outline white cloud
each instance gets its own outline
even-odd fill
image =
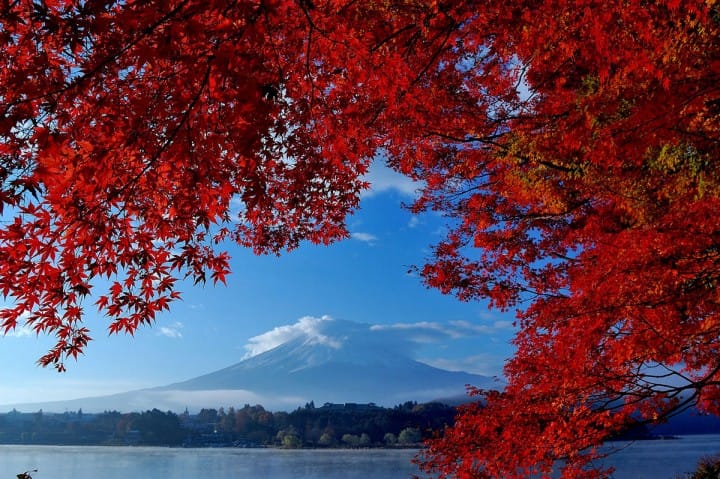
[[[416,340],[423,342],[428,342],[422,339],[429,333],[432,333],[431,338],[439,339],[438,335],[447,338],[456,339],[480,335],[492,334],[502,330],[511,328],[512,323],[508,321],[495,321],[492,325],[478,324],[474,324],[464,320],[458,320],[445,323],[427,321],[412,323],[400,323],[376,325],[371,326],[371,330],[379,331],[384,330],[393,330],[406,332],[411,335],[415,334]]]
[[[247,212],[247,207],[244,201],[243,201],[238,197],[234,196],[230,201],[229,211],[230,215],[231,221],[238,223],[244,222],[245,215]]]
[[[276,327],[269,331],[251,338],[244,347],[246,353],[242,359],[247,359],[273,349],[290,341],[301,340],[308,344],[323,344],[331,347],[352,358],[368,354],[381,356],[386,352],[417,358],[418,353],[434,359],[418,359],[426,363],[447,369],[475,372],[480,371],[486,375],[498,375],[502,368],[502,358],[480,355],[461,360],[455,359],[437,359],[437,354],[428,354],[429,349],[443,348],[463,343],[481,336],[492,338],[507,331],[511,323],[504,321],[497,321],[487,324],[474,324],[468,321],[451,321],[446,323],[433,321],[424,321],[412,323],[376,324],[368,324],[334,319],[329,316],[316,317],[305,316],[293,324]]]
[[[158,390],[154,389],[136,390],[142,387],[151,387],[132,383],[123,384],[115,382],[106,384],[101,382],[75,383],[68,383],[57,388],[53,388],[38,402],[37,389],[17,391],[12,387],[13,401],[0,405],[1,408],[17,407],[22,412],[32,412],[41,409],[47,412],[58,412],[81,409],[85,412],[96,413],[105,410],[116,410],[124,412],[148,410],[152,408],[180,412],[186,409],[194,413],[209,405],[223,405],[260,404],[271,410],[290,410],[312,399],[298,396],[286,396],[280,395],[264,396],[250,391],[237,389],[227,390]],[[79,388],[87,393],[87,398],[76,398]],[[0,387],[0,397],[6,398],[1,393],[11,390]],[[117,392],[134,390],[130,393]]]
[[[23,338],[36,336],[36,332],[33,330],[31,325],[26,324],[26,320],[30,317],[31,313],[29,312],[23,312],[17,319],[16,327],[10,330],[6,333],[4,335],[6,337]],[[5,308],[10,306],[4,303],[0,303],[0,308]],[[1,333],[0,336],[3,336]]]
[[[422,362],[431,366],[451,371],[461,371],[488,376],[501,376],[505,360],[502,356],[481,353],[476,355],[457,359],[440,358],[428,359],[421,359]]]
[[[493,326],[497,329],[510,329],[514,328],[514,325],[512,321],[503,320],[499,321],[495,321]]]
[[[352,238],[360,241],[372,244],[373,243],[377,240],[377,237],[369,233],[361,232],[354,232],[350,234]]]
[[[39,380],[26,379],[21,382],[14,382],[6,386],[0,385],[0,411],[8,405],[28,403],[33,404],[32,408],[20,409],[26,411],[36,411],[42,406],[38,406],[34,403],[76,399],[80,395],[84,397],[102,396],[120,393],[126,391],[158,386],[157,384],[146,380],[141,381],[122,379],[114,377],[106,380],[98,379],[77,379],[69,375],[59,375],[51,371],[53,375],[45,375]],[[60,412],[67,408],[62,408],[54,412]]]
[[[332,321],[334,320],[330,317],[326,315],[319,318],[310,316],[306,316],[299,319],[295,324],[276,327],[265,333],[250,338],[248,343],[244,346],[246,353],[243,358],[243,360],[270,350],[287,342],[300,338],[305,338],[310,342],[316,344],[326,344],[334,348],[338,349],[342,346],[339,340],[321,333],[323,322]]]
[[[12,337],[19,338],[35,336],[35,333],[29,325],[22,325],[15,328],[9,331],[4,335],[7,337]]]
[[[408,323],[400,323],[376,325],[371,326],[371,330],[376,331],[398,330],[411,332],[414,331],[422,331],[426,332],[428,331],[442,334],[448,336],[456,336],[445,324],[434,322],[422,321],[424,322]]]
[[[494,321],[491,325],[481,324],[474,324],[465,320],[457,320],[455,321],[450,321],[448,324],[457,331],[462,332],[474,332],[482,334],[493,332],[500,330],[512,329],[512,321],[500,320]]]
[[[157,334],[160,335],[165,336],[169,338],[178,339],[183,337],[180,330],[185,326],[181,322],[176,322],[169,326],[164,326],[159,328]]]
[[[233,389],[229,390],[197,390],[193,391],[181,390],[147,391],[142,394],[135,409],[140,410],[148,409],[152,407],[157,408],[180,411],[186,408],[190,411],[196,412],[210,404],[238,405],[243,404],[260,404],[271,410],[288,410],[311,400],[305,397],[276,395],[270,396],[260,395],[254,392],[240,389]]]
[[[419,184],[413,181],[408,177],[397,172],[387,167],[381,159],[377,159],[371,165],[364,179],[370,183],[370,189],[363,192],[363,197],[369,197],[382,192],[395,191],[407,196],[415,196],[416,192],[420,188]]]
[[[409,228],[413,228],[417,227],[420,223],[420,221],[417,215],[413,215],[408,222],[408,226]]]

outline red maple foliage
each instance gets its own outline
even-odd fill
[[[0,240],[0,290],[13,304],[0,312],[5,332],[23,321],[58,337],[58,344],[41,362],[63,368],[63,359],[80,353],[90,338],[83,324],[84,299],[91,296],[110,319],[110,330],[132,332],[179,296],[174,285],[182,277],[223,282],[229,261],[218,245],[228,238],[262,253],[277,253],[307,240],[322,244],[347,236],[343,220],[356,206],[370,160],[381,150],[392,166],[426,185],[412,209],[444,211],[454,223],[422,272],[427,284],[465,300],[488,298],[494,308],[518,310],[517,354],[506,365],[507,386],[503,392],[473,391],[483,400],[462,410],[456,425],[429,446],[422,466],[442,477],[523,477],[561,467],[563,477],[603,477],[589,465],[603,439],[633,424],[658,421],[693,403],[712,414],[720,414],[720,323],[717,285],[720,273],[718,138],[720,103],[720,12],[714,1],[431,1],[391,0],[382,2],[285,0],[220,1],[3,0],[0,4],[0,203],[4,209]],[[110,282],[107,291],[96,292],[100,278]]]
[[[517,310],[516,354],[506,364],[507,387],[501,392],[472,391],[479,403],[462,408],[456,425],[430,444],[422,463],[426,470],[452,478],[506,478],[549,477],[553,470],[564,478],[604,477],[611,473],[592,467],[602,441],[634,425],[657,422],[696,404],[703,413],[720,414],[720,226],[720,173],[717,160],[720,148],[720,11],[714,2],[656,2],[624,1],[590,2],[524,1],[510,5],[476,1],[477,13],[461,28],[464,44],[476,45],[475,55],[439,60],[460,67],[465,77],[460,87],[477,114],[461,113],[467,123],[456,132],[438,130],[436,143],[413,158],[399,156],[403,168],[428,182],[416,209],[433,208],[449,214],[456,222],[445,240],[436,247],[434,260],[422,269],[427,284],[466,300],[488,298],[496,308]],[[438,85],[449,85],[438,70]]]
[[[362,176],[383,140],[387,114],[403,101],[401,76],[394,71],[404,55],[418,54],[415,64],[436,65],[434,54],[443,44],[436,31],[450,28],[436,5],[401,1],[397,7],[362,5],[356,2],[323,2],[276,0],[248,1],[166,0],[150,1],[74,0],[7,0],[0,2],[0,142],[0,292],[11,304],[0,311],[0,329],[7,332],[23,321],[58,338],[57,345],[39,362],[63,368],[63,359],[78,356],[91,338],[83,322],[84,300],[92,297],[98,310],[110,318],[110,332],[133,332],[179,297],[174,285],[183,277],[224,282],[228,269],[228,255],[217,247],[226,238],[265,254],[295,248],[303,240],[322,244],[347,236],[344,219],[357,206],[359,193],[366,185]],[[409,64],[405,69],[417,77],[421,69]]]

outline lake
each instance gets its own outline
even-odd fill
[[[244,478],[291,479],[407,479],[418,471],[410,462],[416,451],[412,450],[294,450],[262,449],[180,449],[136,447],[0,446],[0,479],[15,479],[15,475],[28,469],[39,469],[34,479],[236,479]],[[720,436],[684,436],[676,440],[641,441],[629,444],[614,443],[610,446],[620,450],[605,461],[617,468],[616,479],[674,479],[677,475],[694,470],[698,458],[720,452]]]

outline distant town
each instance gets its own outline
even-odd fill
[[[61,413],[45,413],[41,410],[31,413],[12,411],[0,415],[0,444],[161,446],[182,447],[265,447],[308,448],[411,447],[419,445],[425,438],[453,423],[455,408],[438,402],[420,403],[409,401],[391,408],[380,407],[372,403],[364,404],[351,403],[339,404],[327,403],[317,408],[312,401],[292,412],[272,412],[259,405],[236,408],[203,409],[196,414],[165,412],[155,409],[137,413],[123,413],[112,411],[89,414],[80,410]]]

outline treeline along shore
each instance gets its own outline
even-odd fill
[[[77,445],[115,445],[209,447],[271,447],[304,448],[359,447],[416,447],[424,439],[452,424],[456,411],[454,407],[436,402],[426,403],[406,402],[391,408],[380,407],[374,404],[335,404],[327,403],[318,408],[311,402],[291,412],[271,412],[259,405],[237,408],[202,409],[198,414],[166,412],[155,409],[143,412],[123,413],[112,411],[90,414],[81,410],[61,413],[45,413],[41,410],[30,413],[12,411],[0,415],[0,444]]]

